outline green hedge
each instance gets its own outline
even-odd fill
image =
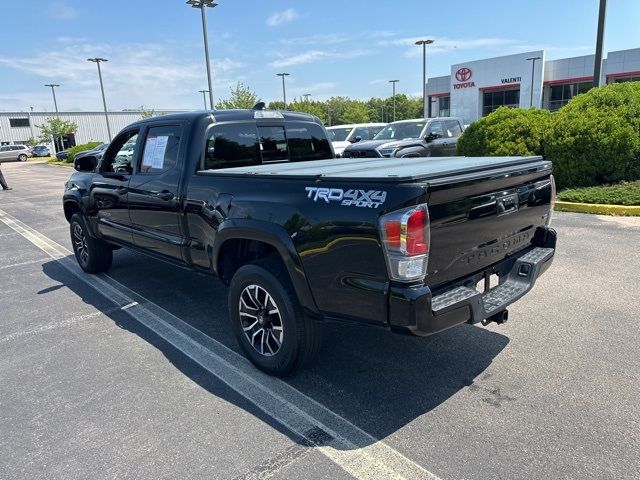
[[[77,145],[68,149],[67,153],[68,155],[66,161],[69,163],[73,162],[76,154],[83,151],[92,150],[103,142],[96,141],[92,141],[85,144]]]
[[[558,193],[558,199],[563,201],[594,204],[620,205],[635,206],[640,205],[640,181],[634,182],[626,182],[616,185],[589,187],[563,190]]]
[[[543,138],[550,125],[552,115],[547,110],[525,109],[501,107],[488,115],[481,118],[467,127],[458,141],[457,148],[458,154],[469,156],[482,156],[539,155],[543,154]]]
[[[586,93],[575,97],[555,114],[551,129],[545,142],[545,153],[554,165],[554,174],[559,187],[582,187],[640,179],[640,82],[626,82],[593,89]]]

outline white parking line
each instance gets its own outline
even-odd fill
[[[256,369],[243,357],[105,274],[87,276],[78,266],[70,251],[0,209],[0,220],[56,260],[71,273],[103,295],[144,325],[277,421],[312,445],[351,475],[359,479],[423,479],[440,480],[436,476],[383,442],[378,440],[347,420],[281,380],[264,374]]]

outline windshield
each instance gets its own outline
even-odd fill
[[[332,142],[346,141],[347,138],[352,129],[350,128],[328,128],[327,131],[329,139]]]
[[[424,122],[404,122],[400,123],[392,123],[383,128],[374,138],[374,140],[398,140],[410,138],[418,138],[424,126]]]

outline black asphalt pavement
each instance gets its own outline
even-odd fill
[[[312,446],[222,375],[217,369],[203,366],[174,342],[139,322],[135,314],[116,306],[108,291],[99,291],[66,267],[65,258],[54,258],[6,221],[0,224],[0,478],[311,478],[383,478],[388,475],[374,465],[394,465],[398,457],[442,479],[635,479],[640,478],[640,328],[638,320],[640,219],[555,213],[559,242],[554,265],[539,281],[534,290],[510,308],[510,319],[504,326],[460,326],[427,339],[392,334],[382,329],[329,323],[318,362],[283,383],[295,419],[299,402],[314,401],[367,434],[353,447]],[[158,307],[215,343],[239,353],[229,325],[226,302],[227,289],[215,279],[123,250],[116,251],[109,277],[141,297],[148,306]],[[31,162],[1,166],[12,191],[0,192],[0,210],[42,235],[70,251],[69,228],[60,208],[63,183],[73,170]],[[246,380],[259,390],[259,375]]]

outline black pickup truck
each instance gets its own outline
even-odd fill
[[[290,112],[233,110],[168,115],[144,120],[123,129],[108,147],[100,161],[91,156],[78,159],[75,172],[66,183],[63,202],[76,257],[82,269],[92,274],[109,270],[114,248],[125,247],[216,275],[229,286],[228,307],[233,330],[244,352],[257,367],[274,375],[285,375],[312,359],[319,349],[325,320],[359,322],[426,336],[462,323],[503,322],[507,317],[507,306],[528,292],[553,260],[557,235],[549,226],[555,190],[550,162],[537,157],[468,158],[463,157],[335,159],[323,125],[314,116]]]

